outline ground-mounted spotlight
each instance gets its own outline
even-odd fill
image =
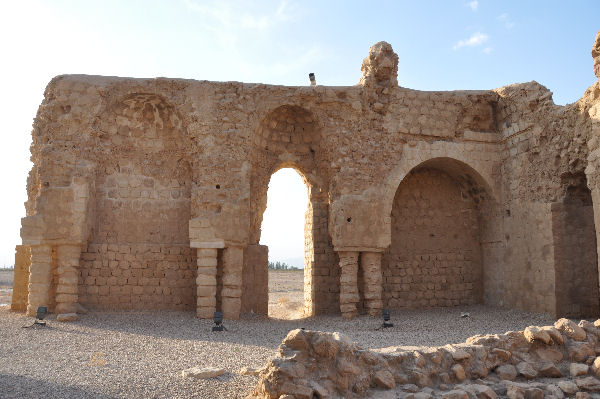
[[[390,322],[390,310],[388,309],[382,309],[382,314],[383,322],[381,328],[386,328],[393,327],[393,323]]]
[[[315,74],[313,73],[309,73],[309,77],[311,86],[316,86],[316,81]]]
[[[227,331],[227,330],[223,324],[223,313],[221,312],[214,312],[213,319],[215,326],[211,327],[213,332],[218,331]]]
[[[47,313],[47,307],[41,306],[37,308],[36,319],[34,323],[35,324],[43,326],[46,326],[46,322],[42,320],[46,317]]]
[[[22,327],[25,328],[29,328],[33,327],[37,325],[44,327],[46,326],[46,322],[42,320],[46,317],[47,313],[47,307],[41,306],[37,308],[36,317],[36,319],[32,325],[24,326]]]

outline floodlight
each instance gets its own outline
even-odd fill
[[[39,306],[37,309],[36,318],[34,325],[37,325],[46,326],[46,322],[42,320],[46,317],[47,313],[47,307],[43,306]]]
[[[388,309],[382,309],[382,313],[383,323],[381,327],[384,328],[393,327],[393,323],[390,323],[390,310]]]
[[[223,313],[221,312],[214,312],[213,316],[213,320],[215,324],[216,325],[212,327],[212,332],[219,331],[227,331],[227,330],[223,324],[222,325],[223,319]]]
[[[311,86],[316,86],[316,81],[315,74],[313,73],[309,73],[309,77]]]

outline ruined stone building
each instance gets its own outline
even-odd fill
[[[598,245],[600,219],[600,82],[591,86],[575,104],[555,106],[550,90],[535,82],[509,85],[495,90],[435,92],[413,90],[397,85],[398,58],[389,44],[380,41],[371,48],[361,67],[363,75],[359,85],[339,87],[316,86],[296,87],[159,78],[143,79],[74,75],[58,76],[49,83],[34,123],[31,152],[34,165],[27,180],[28,199],[21,229],[22,245],[17,247],[13,307],[32,314],[42,304],[59,314],[77,312],[78,303],[89,309],[195,309],[199,318],[210,318],[215,310],[222,310],[227,318],[237,318],[243,312],[267,313],[267,248],[259,244],[270,176],[280,168],[293,167],[303,178],[310,194],[305,226],[305,314],[339,313],[350,318],[361,312],[376,314],[385,306],[391,309],[451,306],[483,303],[567,316],[599,316]],[[593,47],[595,74],[600,78],[600,32]]]

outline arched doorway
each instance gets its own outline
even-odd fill
[[[305,215],[304,242],[304,316],[336,312],[339,308],[339,273],[337,265],[337,257],[332,245],[328,230],[329,211],[328,176],[328,156],[321,148],[321,128],[316,117],[311,111],[296,105],[282,105],[268,112],[259,122],[253,137],[251,164],[250,197],[251,214],[250,225],[250,242],[247,252],[257,249],[264,254],[260,259],[261,264],[248,265],[247,270],[267,270],[266,247],[260,245],[263,215],[267,206],[267,188],[273,174],[284,168],[293,168],[301,177],[308,192],[308,207]],[[266,296],[268,287],[264,284],[250,291],[261,294]]]
[[[486,236],[494,221],[495,202],[489,193],[489,187],[477,172],[462,162],[449,158],[436,158],[424,162],[412,169],[404,178],[397,188],[391,211],[391,244],[384,254],[382,260],[383,288],[383,305],[393,309],[468,305],[484,302],[484,293],[487,279],[484,274],[486,263],[494,262],[493,252],[487,248]]]
[[[268,247],[269,276],[268,280],[269,290],[268,315],[273,318],[284,319],[294,319],[301,318],[304,314],[304,294],[305,282],[310,283],[308,276],[304,276],[305,251],[307,251],[306,257],[311,259],[312,243],[312,237],[310,233],[310,219],[306,219],[308,208],[308,196],[307,187],[300,174],[294,168],[281,168],[271,176],[267,196],[267,206],[263,215],[260,244]]]

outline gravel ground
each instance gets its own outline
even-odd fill
[[[193,312],[158,311],[154,312],[92,312],[73,323],[57,323],[50,314],[47,328],[20,328],[32,323],[32,319],[11,311],[5,306],[0,308],[0,398],[138,398],[142,397],[165,398],[240,398],[249,393],[256,382],[256,377],[236,374],[241,367],[262,367],[275,350],[289,330],[301,327],[314,330],[343,332],[367,349],[394,346],[441,345],[460,342],[477,333],[500,333],[524,328],[529,325],[545,325],[553,321],[549,316],[481,306],[392,312],[394,327],[381,331],[374,331],[381,321],[364,316],[350,322],[334,316],[296,320],[276,320],[258,317],[226,322],[227,332],[211,333],[211,321],[195,319]],[[183,379],[180,370],[194,366],[212,366],[226,368],[227,374],[207,380]],[[470,312],[470,318],[460,318],[460,312]]]

